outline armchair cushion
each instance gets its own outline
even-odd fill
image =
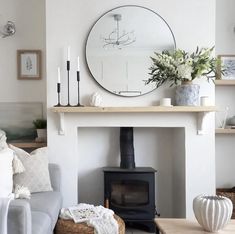
[[[58,192],[42,192],[40,193],[34,193],[29,201],[32,211],[37,211],[45,213],[49,216],[51,220],[50,223],[52,224],[51,226],[51,230],[53,230],[57,221],[59,212],[62,205],[62,197],[60,193]]]
[[[51,222],[50,217],[46,214],[42,212],[34,211],[32,211],[32,227],[33,233],[31,234],[43,234],[52,233],[51,228]]]

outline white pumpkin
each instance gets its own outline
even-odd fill
[[[233,205],[230,199],[222,196],[205,196],[201,195],[194,198],[193,203],[193,208],[195,216],[198,222],[204,229],[205,230],[209,232],[216,232],[221,229],[223,229],[231,218],[233,207]]]

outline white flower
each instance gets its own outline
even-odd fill
[[[192,65],[193,64],[193,60],[194,59],[191,58],[187,59],[186,63],[189,65]]]
[[[192,67],[187,64],[181,64],[183,65],[179,65],[177,68],[177,71],[179,76],[184,79],[191,80],[192,80],[192,76],[191,75],[192,71]]]
[[[181,63],[185,60],[183,58],[179,58],[178,61],[180,63]]]

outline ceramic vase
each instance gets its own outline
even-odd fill
[[[176,87],[175,100],[177,106],[197,106],[199,103],[199,93],[200,87],[198,84],[186,83],[182,83],[182,84]]]
[[[193,208],[194,214],[198,222],[203,228],[205,231],[212,232],[217,232],[225,227],[231,217],[233,208],[233,205],[230,199],[226,197],[220,196],[203,196],[201,195],[194,198],[193,203]]]
[[[97,93],[92,94],[90,98],[90,105],[93,106],[97,106],[97,107],[101,105],[102,102],[102,98],[100,94],[96,92]]]

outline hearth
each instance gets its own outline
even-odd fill
[[[156,170],[150,167],[137,167],[133,169],[125,169],[117,167],[103,167],[104,175],[104,196],[105,206],[110,208],[118,215],[122,217],[126,224],[142,228],[150,232],[154,232],[156,228],[154,223],[155,213],[155,174]]]

